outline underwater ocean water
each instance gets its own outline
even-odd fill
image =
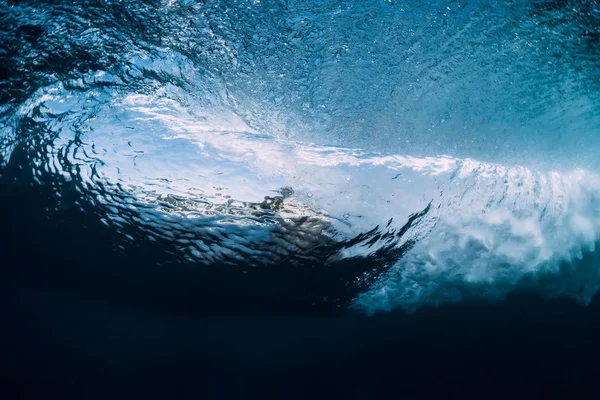
[[[0,2],[0,182],[2,301],[4,308],[2,387],[18,398],[192,397],[197,398],[412,398],[457,396],[474,389],[480,398],[504,398],[515,393],[532,398],[583,391],[593,382],[600,307],[595,299],[600,287],[600,48],[600,3],[596,0],[364,0],[219,0],[4,0]]]

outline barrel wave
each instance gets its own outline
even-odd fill
[[[187,287],[180,293],[213,304],[298,304],[371,313],[396,308],[410,310],[468,299],[500,300],[513,291],[531,291],[547,297],[570,297],[586,305],[600,288],[600,260],[596,246],[600,239],[600,12],[598,1],[513,1],[509,2],[435,1],[104,1],[10,1],[0,6],[0,181],[4,203],[17,191],[31,201],[13,205],[16,215],[37,217],[45,235],[63,235],[63,241],[80,245],[91,258],[61,270],[62,277],[48,280],[50,286],[74,277],[81,288],[84,273],[107,283],[106,291],[142,282],[151,293],[183,276]],[[52,266],[14,275],[25,281],[52,275]],[[143,269],[131,267],[131,260],[141,261]]]

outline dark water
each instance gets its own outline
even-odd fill
[[[0,2],[0,272],[0,372],[1,398],[215,398],[575,398],[596,396],[600,323],[600,252],[600,4],[596,1],[199,1],[9,1]]]
[[[131,397],[234,398],[429,398],[440,396],[479,398],[535,398],[594,395],[596,389],[598,306],[582,309],[570,303],[527,298],[511,299],[501,305],[469,304],[422,311],[411,317],[397,312],[368,319],[357,316],[330,317],[281,315],[204,317],[196,315],[178,315],[87,300],[75,295],[12,289],[2,295],[15,307],[5,312],[4,347],[3,388],[18,398],[127,398]]]

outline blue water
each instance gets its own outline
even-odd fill
[[[598,100],[599,11],[596,2],[364,2],[108,2],[78,4],[10,2],[3,6],[2,121],[0,156],[3,180],[9,186],[30,184],[55,189],[54,203],[47,206],[47,217],[76,208],[93,207],[97,220],[122,236],[114,246],[122,251],[133,242],[163,240],[175,247],[171,259],[205,268],[237,268],[251,274],[262,267],[310,260],[311,269],[341,269],[364,260],[365,266],[340,279],[354,288],[333,301],[324,289],[312,300],[371,311],[459,301],[466,297],[501,298],[520,285],[549,296],[570,296],[586,304],[598,290],[595,247],[600,234],[599,123]],[[312,276],[310,285],[323,286],[318,276]],[[595,266],[580,262],[587,253]],[[63,197],[65,184],[72,194]]]
[[[59,337],[78,337],[58,322],[57,328],[39,315],[60,315],[64,306],[77,322],[85,315],[104,315],[103,307],[159,313],[158,326],[168,326],[165,315],[322,315],[349,320],[309,320],[306,325],[338,338],[353,324],[389,327],[393,333],[414,322],[408,315],[429,315],[402,341],[413,341],[430,329],[448,329],[444,314],[463,322],[487,314],[471,304],[487,304],[493,316],[489,335],[520,311],[512,296],[537,296],[532,309],[557,310],[547,324],[554,330],[561,314],[584,313],[595,322],[595,306],[583,311],[600,289],[600,33],[600,4],[597,0],[445,1],[189,1],[185,0],[25,1],[0,1],[0,208],[6,236],[2,241],[3,291]],[[359,327],[356,336],[335,348],[341,354],[378,335]],[[16,351],[29,361],[44,353],[29,349]],[[304,323],[292,322],[279,328],[288,336]],[[227,331],[209,324],[210,340]],[[202,327],[172,322],[182,330],[202,331]],[[33,329],[17,312],[10,321]],[[25,347],[44,340],[30,333]],[[295,362],[312,364],[300,357],[304,350],[290,356]],[[534,324],[526,328],[527,335],[537,335]],[[588,329],[584,316],[576,325]],[[231,329],[244,330],[238,320]],[[267,346],[264,340],[247,346]],[[374,353],[385,354],[383,343]],[[134,323],[131,331],[145,331]],[[375,373],[367,386],[376,385]]]

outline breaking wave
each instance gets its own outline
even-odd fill
[[[588,303],[600,287],[599,263],[596,246],[600,238],[599,105],[600,6],[594,2],[504,2],[485,5],[454,1],[396,3],[227,1],[116,1],[68,3],[16,1],[0,6],[3,47],[0,57],[0,171],[4,192],[26,184],[53,189],[53,205],[44,211],[49,219],[74,209],[92,210],[90,218],[119,235],[114,252],[130,252],[141,243],[155,243],[169,261],[205,270],[241,271],[273,286],[295,280],[297,300],[372,311],[401,307],[408,310],[471,298],[501,299],[513,290],[530,290],[546,296],[569,296]],[[238,285],[221,281],[224,291]],[[145,259],[149,269],[160,261]]]

